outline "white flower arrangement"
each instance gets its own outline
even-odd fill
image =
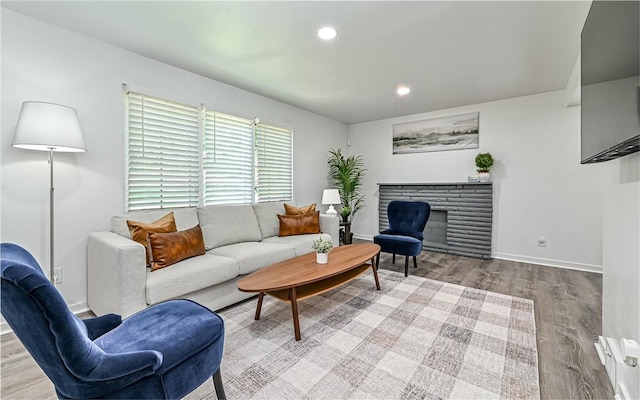
[[[320,237],[320,238],[317,239],[313,241],[312,248],[318,253],[322,254],[326,254],[330,252],[333,246],[333,244],[331,240],[325,240]]]

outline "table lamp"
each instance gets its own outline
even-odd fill
[[[337,215],[337,212],[333,206],[333,204],[341,204],[340,195],[338,189],[326,189],[323,191],[322,202],[323,205],[330,205],[326,213],[328,215]]]

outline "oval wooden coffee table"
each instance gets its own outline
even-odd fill
[[[373,273],[376,289],[380,291],[380,285],[374,259],[381,249],[379,245],[370,243],[341,246],[333,249],[329,255],[329,260],[327,264],[316,264],[316,253],[311,253],[289,259],[259,270],[238,281],[238,290],[246,292],[259,292],[258,301],[254,320],[259,320],[263,299],[265,293],[280,300],[291,303],[293,318],[295,341],[301,340],[297,303],[298,300],[314,296],[332,289],[350,281],[371,267]]]

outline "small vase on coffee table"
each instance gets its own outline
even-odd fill
[[[326,264],[328,261],[328,253],[316,253],[316,262],[319,264]]]

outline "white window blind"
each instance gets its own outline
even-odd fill
[[[204,177],[203,181],[204,205],[217,204],[253,204],[254,153],[253,148],[253,122],[247,119],[210,111],[206,111],[204,118],[204,131],[203,164]]]
[[[196,206],[216,204],[249,204],[256,202],[291,200],[293,196],[292,130],[264,124],[254,124],[253,120],[207,110],[205,105],[198,107],[127,90],[125,97],[127,134],[126,211],[136,210]]]
[[[255,125],[256,135],[256,202],[263,202],[285,200],[291,200],[293,197],[293,156],[292,152],[293,146],[293,130],[262,124]]]
[[[128,109],[128,137],[127,210],[132,210],[176,207],[197,206],[199,198],[200,142],[198,108],[152,97],[130,91],[126,96]]]

